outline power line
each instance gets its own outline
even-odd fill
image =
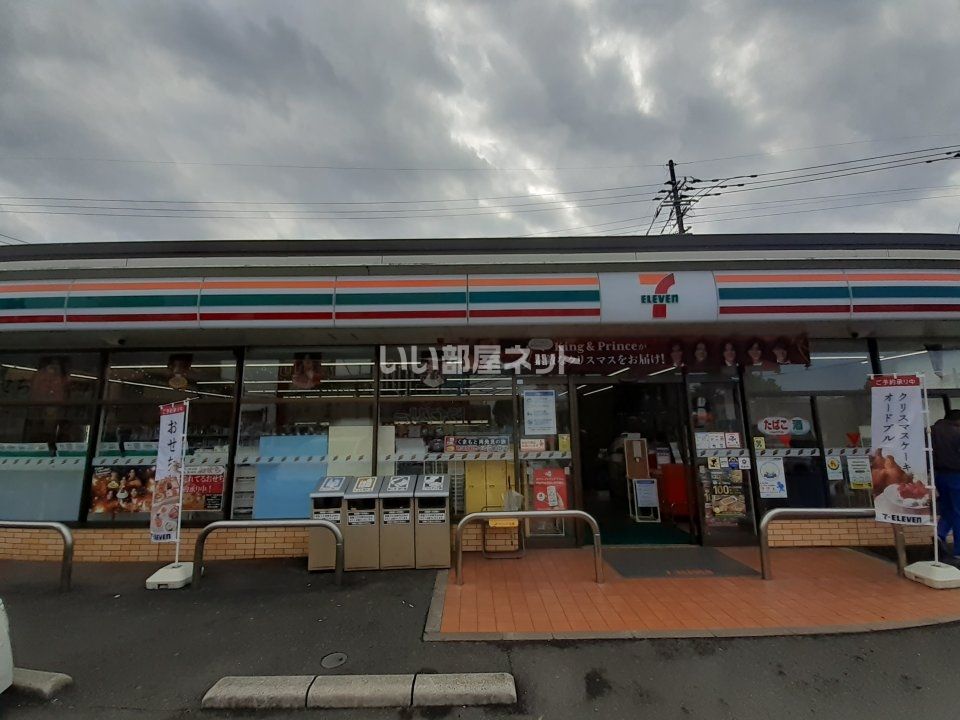
[[[160,214],[155,210],[149,213],[105,212],[78,212],[63,210],[22,210],[0,207],[0,213],[33,215],[73,216],[118,217],[184,219],[214,219],[259,220],[372,220],[422,219],[484,216],[489,215],[501,215],[508,211],[517,214],[565,211],[628,204],[634,204],[637,200],[617,200],[619,201],[576,205],[572,207],[556,207],[515,210],[490,208],[490,212],[453,212],[445,214],[419,215],[378,215],[350,216],[306,215],[271,217],[253,217],[234,215],[194,215]],[[169,212],[182,212],[174,209]]]
[[[906,136],[896,138],[865,140],[826,144],[760,152],[747,154],[735,155],[688,161],[677,161],[677,165],[697,164],[730,160],[773,156],[785,153],[840,147],[862,144],[870,144],[901,141],[902,140],[924,139],[938,137],[957,137],[959,132],[922,135]]]
[[[468,207],[444,208],[404,208],[382,209],[353,208],[346,210],[325,208],[321,210],[311,210],[302,208],[288,209],[262,209],[226,208],[218,211],[235,213],[294,213],[299,212],[340,214],[351,213],[377,214],[403,212],[414,213],[437,212],[451,212],[474,209],[499,209],[508,210],[513,208],[552,205],[568,205],[576,201],[585,202],[614,199],[647,197],[649,193],[625,193],[627,194],[602,195],[593,197],[523,203],[515,203],[507,205],[480,205]],[[194,213],[215,212],[219,210],[210,208],[156,207],[139,207],[140,203],[119,206],[105,205],[90,205],[59,203],[8,203],[0,202],[0,207],[17,208],[30,208],[94,210],[139,211],[162,213]]]
[[[343,205],[347,206],[360,205],[412,204],[469,202],[547,197],[566,195],[595,193],[658,187],[663,186],[663,182],[644,184],[530,194],[443,199],[405,200],[347,201],[289,201],[211,200],[178,200],[80,197],[56,196],[0,196],[0,200],[28,200],[76,202],[106,202],[154,204],[253,205],[322,205]]]
[[[116,164],[146,164],[176,166],[192,166],[347,171],[408,172],[527,172],[581,170],[608,170],[642,168],[661,168],[663,163],[638,163],[615,165],[569,165],[522,167],[444,167],[356,165],[289,163],[279,162],[231,161],[190,161],[169,159],[30,155],[4,155],[0,159],[6,160],[49,162],[92,162]],[[893,142],[902,140],[958,136],[959,132],[860,140],[794,148],[756,153],[681,161],[676,164],[695,164],[774,155],[786,153],[854,145]]]
[[[2,233],[0,233],[0,237],[20,243],[24,244],[28,244],[27,242],[19,238]],[[3,243],[8,245],[12,243],[7,242]]]
[[[865,203],[857,203],[821,208],[811,208],[774,213],[756,214],[733,217],[713,219],[708,215],[697,214],[692,217],[701,219],[705,222],[721,222],[787,215],[821,212],[834,210],[909,202],[918,202],[927,200],[960,197],[960,194],[951,194],[947,195],[929,196],[921,198],[912,198]],[[638,229],[644,226],[637,225],[630,228],[619,229],[618,234],[634,229]]]
[[[805,174],[789,175],[785,177],[736,183],[733,187],[755,186],[795,179],[822,176],[838,173],[844,173],[868,168],[889,169],[916,164],[922,164],[960,157],[960,146],[954,146],[947,152],[914,151],[913,157],[901,158],[897,160],[887,160],[877,163],[870,163],[847,168],[838,168]],[[812,168],[818,166],[811,166],[807,168],[801,168],[773,173],[760,173],[748,175],[734,176],[720,181],[721,183],[740,178],[751,178],[767,175],[793,173]],[[841,165],[865,162],[877,158],[866,158],[857,160],[833,163],[829,165]],[[726,186],[720,184],[721,190]],[[824,165],[818,167],[828,167]],[[777,185],[768,185],[774,187]]]

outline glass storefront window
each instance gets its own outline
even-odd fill
[[[252,518],[261,519],[302,518],[310,515],[309,494],[325,475],[369,475],[373,470],[373,429],[374,407],[371,401],[274,401],[259,404],[247,402],[241,406],[239,436],[235,465],[232,516],[236,519]]]
[[[925,382],[928,389],[951,389],[960,388],[960,344],[956,341],[925,342],[918,340],[886,340],[882,339],[878,341],[881,370],[887,374],[900,374],[923,373],[925,377]]]
[[[545,511],[567,509],[574,506],[572,477],[573,473],[570,420],[570,401],[566,383],[548,383],[527,378],[518,382],[517,390],[519,402],[518,426],[520,431],[519,444],[519,455],[523,486],[521,491],[525,498],[525,509]],[[528,520],[528,533],[532,536],[563,536],[574,530],[562,519]]]
[[[249,350],[244,361],[243,394],[250,398],[286,398],[291,399],[313,397],[374,397],[374,349],[370,347],[328,347],[324,348],[290,348]]]
[[[864,341],[834,340],[811,340],[810,365],[785,363],[771,368],[746,366],[744,370],[744,382],[748,394],[768,394],[780,392],[804,392],[865,390],[871,367],[867,345]]]
[[[506,392],[456,396],[429,396],[381,397],[378,451],[378,474],[449,474],[451,481],[451,504],[454,515],[501,507],[506,484],[513,490],[514,413],[513,398],[508,386]],[[492,459],[465,459],[463,453],[493,453]]]
[[[838,507],[871,507],[872,495],[870,491],[850,489],[847,466],[847,457],[868,453],[870,438],[870,399],[868,394],[820,395],[815,399],[821,436],[825,453],[824,463],[827,470],[827,480],[830,505]]]
[[[0,401],[16,400],[43,403],[53,403],[67,401],[96,401],[100,357],[94,353],[53,353],[0,353]]]
[[[121,352],[110,354],[106,393],[107,401],[155,401],[159,404],[194,397],[231,400],[234,396],[236,380],[236,359],[232,350],[220,351],[205,351]]]
[[[91,496],[87,519],[92,522],[124,520],[146,521],[151,504],[159,431],[159,409],[157,404],[128,404],[104,406],[94,460],[91,484]],[[190,403],[185,464],[188,474],[218,475],[225,481],[233,404],[229,403],[195,401]],[[215,519],[222,516],[223,489],[218,496],[193,503],[185,498],[184,519]],[[191,486],[187,480],[184,492]]]
[[[740,389],[736,377],[731,372],[726,379],[699,379],[712,377],[700,374],[688,376],[687,386],[691,428],[693,432],[696,455],[696,489],[701,518],[701,526],[704,542],[709,545],[739,544],[752,542],[755,533],[751,484],[753,468],[741,466],[741,458],[748,456],[740,407]]]
[[[54,406],[35,406],[15,405],[2,408],[0,419],[0,457],[5,460],[0,479],[0,520],[21,520],[76,521],[80,504],[92,412],[92,407],[80,405]]]
[[[764,512],[774,507],[827,507],[827,497],[822,456],[819,448],[810,395],[777,395],[773,396],[752,396],[748,398],[748,412],[751,425],[749,429],[756,455],[760,482],[759,502]],[[781,474],[786,481],[783,489],[777,484]],[[782,464],[783,472],[778,468]]]

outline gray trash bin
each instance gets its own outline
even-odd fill
[[[451,544],[449,503],[450,483],[448,475],[421,475],[418,479],[415,495],[415,512],[416,516],[415,533],[416,568],[450,568],[451,556]]]
[[[344,496],[344,502],[346,518],[342,525],[345,548],[345,570],[362,570],[379,569],[380,564],[379,551],[380,540],[379,535],[380,526],[379,513],[379,493],[381,479],[375,476],[361,476],[353,479],[348,486]]]
[[[396,475],[381,477],[380,499],[380,569],[415,568],[415,555],[413,509],[413,500],[417,479],[416,475]]]
[[[344,510],[344,494],[353,477],[347,476],[327,476],[322,479],[310,495],[311,509],[311,518],[330,521],[343,530]],[[329,531],[319,528],[310,528],[308,534],[308,571],[335,569],[336,543],[334,536]]]

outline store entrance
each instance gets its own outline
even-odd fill
[[[611,385],[581,384],[577,390],[580,457],[583,490],[584,509],[598,520],[603,544],[627,545],[650,544],[688,544],[694,542],[690,496],[690,459],[685,422],[685,401],[682,383],[647,383],[622,382]]]

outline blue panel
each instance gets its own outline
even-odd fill
[[[326,472],[326,463],[313,464],[288,462],[276,464],[262,464],[257,466],[257,475],[253,513],[255,519],[309,518],[311,512],[309,496]],[[328,439],[326,435],[302,436],[265,436],[260,439],[259,454],[264,457],[326,456],[328,449]]]

